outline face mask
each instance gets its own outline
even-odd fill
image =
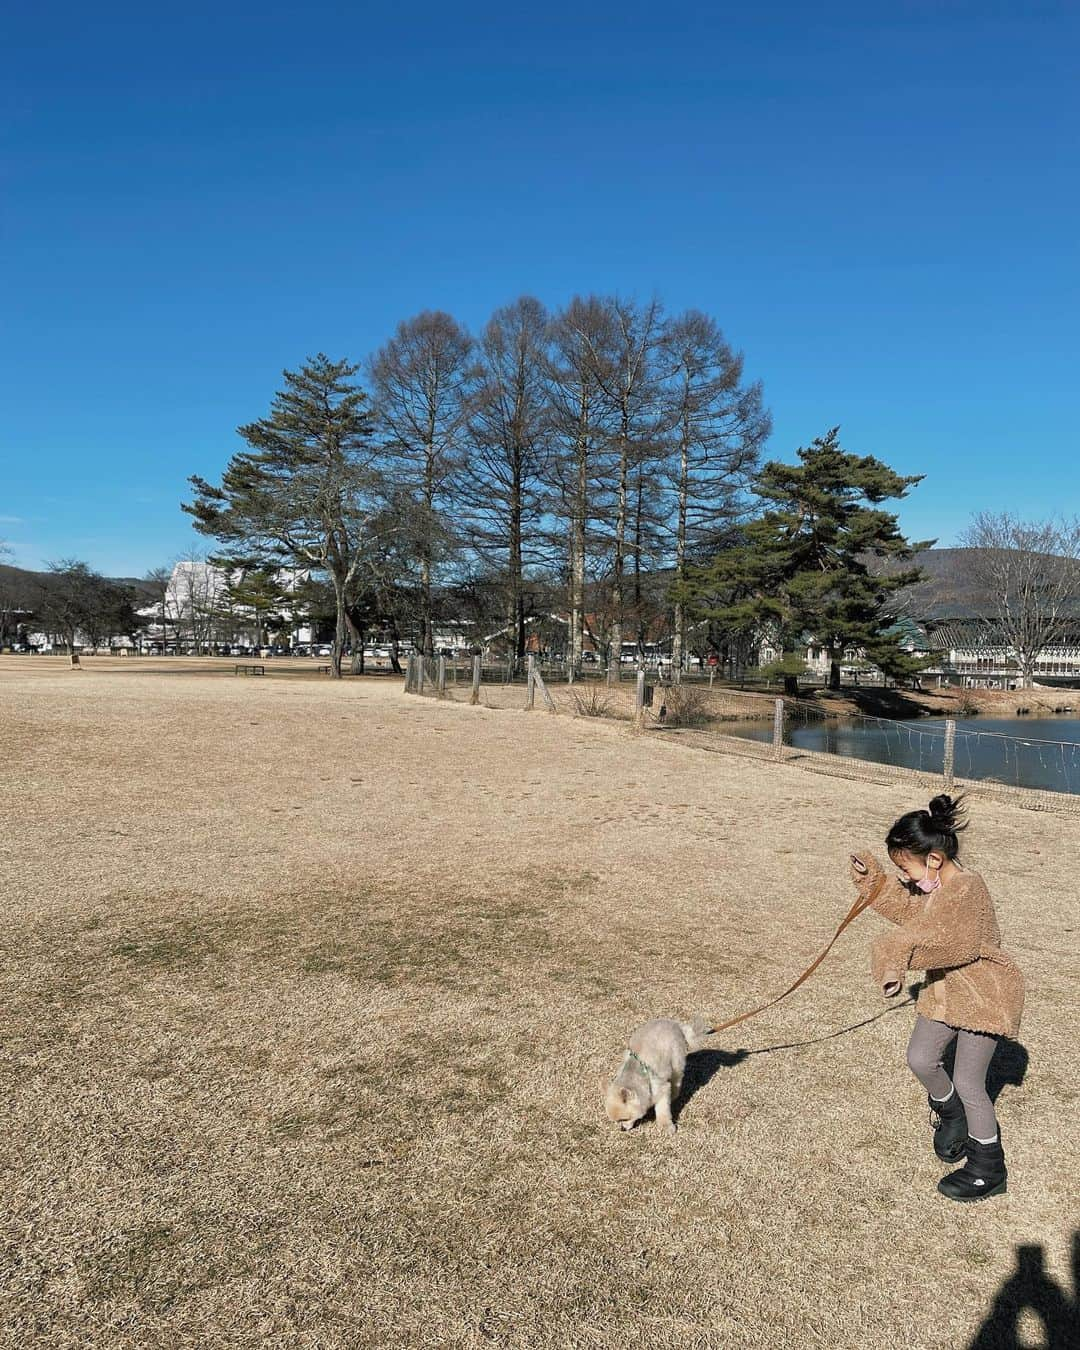
[[[931,893],[937,890],[941,885],[940,874],[936,872],[932,875],[928,874],[923,878],[915,882],[916,887],[923,893]]]

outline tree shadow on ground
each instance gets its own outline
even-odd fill
[[[1072,1292],[1064,1289],[1045,1271],[1045,1249],[1038,1245],[1019,1245],[1016,1250],[1016,1270],[999,1290],[984,1321],[969,1345],[967,1350],[1023,1350],[1032,1343],[1026,1333],[1021,1339],[1021,1322],[1038,1321],[1042,1332],[1041,1345],[1047,1350],[1076,1350],[1080,1343],[1080,1232],[1074,1232],[1071,1241]]]

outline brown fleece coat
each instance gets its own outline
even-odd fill
[[[897,928],[878,937],[872,947],[872,975],[883,991],[894,982],[902,988],[905,971],[926,971],[926,980],[917,1000],[917,1012],[923,1016],[965,1030],[1015,1037],[1018,1033],[1024,998],[1024,980],[1013,958],[1000,947],[1000,934],[988,888],[979,874],[962,870],[931,894],[912,893],[900,879],[886,881],[871,906]],[[868,873],[864,877],[852,869],[852,877],[861,894],[867,894],[884,872],[871,853],[858,854]]]

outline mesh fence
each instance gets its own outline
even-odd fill
[[[804,700],[783,699],[782,745],[775,744],[776,697],[694,682],[649,684],[649,705],[639,710],[634,677],[609,684],[600,674],[569,682],[560,669],[544,669],[542,694],[534,692],[533,705],[575,716],[611,718],[676,735],[696,746],[759,758],[799,760],[816,771],[890,780],[912,774],[939,787],[946,770],[947,725],[940,719],[897,720],[851,713],[841,715]],[[994,729],[992,721],[977,725],[961,720],[954,727],[953,777],[973,789],[1020,794],[1027,804],[1060,806],[1080,811],[1080,728],[1073,722],[1065,739],[1017,735]],[[524,710],[528,701],[527,675],[499,667],[483,667],[475,701],[489,708]],[[427,661],[424,668],[423,694],[466,703],[473,700],[473,669],[469,664],[446,662],[442,694],[437,661]]]

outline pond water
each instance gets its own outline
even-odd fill
[[[1014,719],[977,718],[957,721],[955,768],[957,777],[998,782],[1021,787],[1080,794],[1080,718]],[[936,719],[889,721],[862,717],[848,720],[802,719],[797,716],[786,723],[784,740],[793,747],[915,769],[928,773],[943,773],[944,723]],[[772,738],[772,725],[761,722],[734,722],[722,724],[724,733],[767,742]]]

